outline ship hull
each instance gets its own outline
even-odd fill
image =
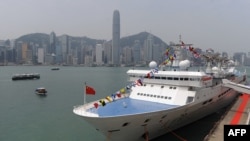
[[[210,92],[212,95],[205,100],[203,100],[198,103],[193,103],[183,106],[176,108],[148,113],[145,113],[133,115],[120,116],[112,117],[91,117],[83,116],[84,120],[85,120],[94,126],[97,130],[101,132],[110,140],[117,141],[117,140],[122,141],[132,140],[135,141],[144,141],[148,139],[152,139],[184,126],[198,120],[215,112],[228,105],[233,102],[239,93],[231,89],[225,88],[227,89],[222,89],[220,85],[216,87],[207,89],[205,90]],[[200,91],[201,94],[204,91]]]

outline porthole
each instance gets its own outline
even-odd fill
[[[165,115],[160,118],[162,119],[166,117],[168,116],[166,115]]]
[[[130,124],[128,123],[130,122],[127,122],[122,125],[124,127]]]
[[[150,119],[147,119],[143,122],[146,123],[150,121]]]

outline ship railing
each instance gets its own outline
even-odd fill
[[[95,117],[98,117],[97,109],[99,106],[103,106],[103,101],[106,105],[107,104],[120,99],[126,98],[130,95],[127,93],[123,94],[121,94],[121,97],[118,97],[118,96],[113,99],[108,99],[107,97],[102,99],[97,100],[92,102],[87,103],[83,105],[79,105],[75,106],[74,105],[73,112],[79,115],[83,115]],[[97,106],[94,105],[98,104],[97,105]]]

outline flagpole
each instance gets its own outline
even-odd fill
[[[85,81],[84,93],[84,105],[86,102],[86,83]]]

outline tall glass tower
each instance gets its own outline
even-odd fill
[[[50,37],[50,45],[48,50],[47,51],[48,54],[56,54],[56,34],[53,32],[51,32]]]
[[[113,27],[112,46],[112,62],[114,66],[116,66],[120,65],[120,48],[119,50],[120,46],[120,15],[118,10],[115,10],[113,14],[113,24],[112,29]]]

